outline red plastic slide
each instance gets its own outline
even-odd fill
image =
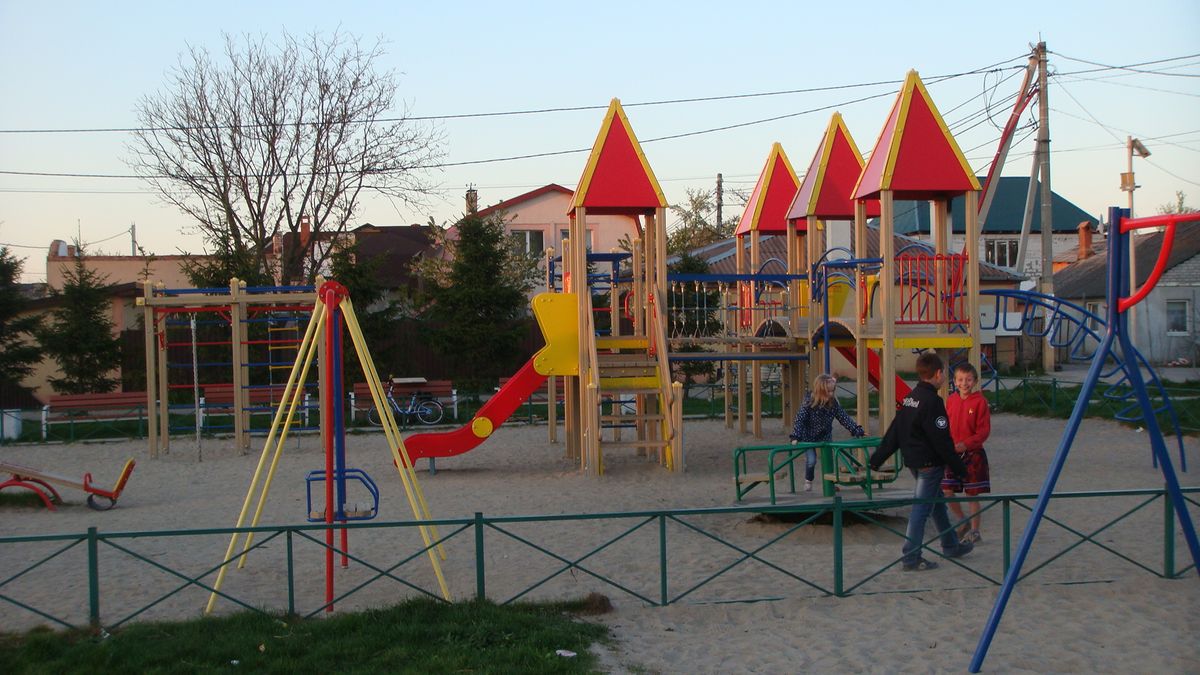
[[[503,424],[531,394],[546,383],[547,376],[537,373],[531,359],[494,395],[488,400],[469,423],[460,428],[447,432],[417,434],[404,439],[404,444],[412,461],[424,458],[450,457],[469,451],[485,441],[493,430]],[[483,430],[484,435],[480,436],[477,430]]]
[[[873,349],[867,349],[868,361],[868,380],[879,391],[880,359]],[[901,377],[895,376],[895,386],[896,404],[901,404],[904,398],[910,393],[911,389]],[[848,360],[851,365],[857,365],[856,352],[853,347],[837,347],[836,349]]]

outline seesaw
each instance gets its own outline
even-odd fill
[[[22,487],[30,490],[37,494],[49,510],[56,510],[55,503],[62,503],[61,497],[54,487],[55,484],[81,490],[88,494],[87,503],[90,508],[97,510],[108,510],[114,507],[130,476],[135,465],[134,459],[130,458],[125,464],[114,488],[110,491],[99,488],[92,484],[91,472],[84,474],[82,481],[36,469],[6,462],[0,462],[0,473],[9,473],[11,477],[0,484],[0,490],[10,487]],[[100,500],[108,500],[106,504]]]

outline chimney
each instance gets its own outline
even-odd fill
[[[310,218],[308,215],[301,215],[300,220],[301,235],[300,238],[300,246],[302,250],[307,250],[308,245],[311,233]]]
[[[478,210],[478,198],[476,189],[472,186],[468,186],[465,197],[467,214],[475,214]]]
[[[1078,236],[1078,244],[1077,261],[1086,259],[1094,255],[1092,244],[1092,233],[1089,221],[1083,221],[1077,226]]]

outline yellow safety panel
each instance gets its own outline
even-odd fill
[[[973,344],[969,335],[926,335],[925,336],[897,337],[892,342],[895,349],[930,349],[963,348],[969,347]],[[882,339],[876,338],[867,339],[868,348],[879,349],[884,345]]]
[[[596,340],[597,349],[647,349],[649,345],[648,339],[644,337],[634,337],[630,336],[622,337],[612,337],[598,336]]]
[[[562,376],[579,374],[578,356],[579,344],[578,321],[578,296],[573,293],[540,293],[533,298],[531,306],[546,343],[545,347],[534,356],[534,369],[538,374]]]

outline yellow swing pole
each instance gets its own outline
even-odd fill
[[[341,299],[341,309],[361,366],[367,379],[375,405],[381,413],[381,419],[393,458],[396,463],[414,517],[419,521],[432,519],[428,506],[418,482],[414,466],[404,445],[391,409],[385,404],[379,376],[371,357],[351,302],[347,299]],[[439,537],[436,526],[418,525],[419,529],[444,598],[450,600],[450,594],[437,557],[447,558],[441,543],[434,543]]]
[[[256,490],[275,434],[283,416],[283,406],[276,410],[269,434],[254,473],[235,526],[239,528],[243,526],[254,494]],[[209,615],[214,608],[216,600],[237,543],[238,533],[234,532],[231,538],[212,591],[204,613]],[[319,323],[324,312],[323,306],[317,302],[300,351],[311,346],[315,326]],[[298,355],[284,390],[285,397],[296,382],[298,373],[302,370],[301,361]],[[289,406],[288,425],[295,406]],[[311,362],[310,356],[305,362]]]

